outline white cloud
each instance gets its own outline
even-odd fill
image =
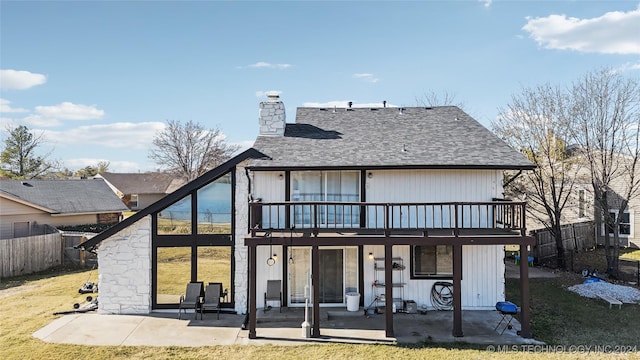
[[[639,71],[640,69],[640,63],[630,63],[628,62],[612,70],[616,73],[621,73],[629,71]]]
[[[21,71],[10,69],[0,70],[0,88],[4,90],[23,90],[31,88],[31,87],[43,84],[46,82],[46,76],[42,74],[33,73],[26,71]]]
[[[32,126],[43,127],[51,127],[61,125],[63,120],[93,120],[100,119],[105,116],[105,111],[96,108],[96,105],[90,105],[74,104],[70,102],[64,102],[60,104],[51,106],[35,106],[35,114],[32,114],[20,120]]]
[[[104,111],[96,108],[96,105],[90,105],[74,104],[70,102],[64,102],[60,104],[52,106],[36,106],[35,111],[44,117],[65,120],[82,120],[99,119],[106,115]]]
[[[494,0],[477,0],[482,3],[485,8],[489,8],[492,4],[492,1]]]
[[[27,109],[19,108],[12,108],[10,105],[11,102],[8,100],[0,98],[0,113],[19,113],[28,112],[28,110]]]
[[[43,131],[46,138],[50,141],[55,141],[58,146],[63,147],[69,145],[103,146],[112,148],[149,149],[151,146],[153,138],[157,132],[164,129],[165,124],[161,122],[145,122],[141,123],[119,122],[121,123],[103,124],[83,126],[67,130],[57,131],[47,130]]]
[[[599,17],[587,19],[581,19],[564,15],[550,15],[546,17],[532,18],[527,18],[527,24],[521,28],[541,46],[548,49],[571,50],[582,52],[614,54],[640,54],[640,7],[635,10],[624,12],[616,11],[606,13]]]
[[[241,140],[243,141],[235,142],[231,143],[231,145],[236,145],[239,147],[238,152],[239,153],[248,149],[252,147],[254,143],[254,140]]]
[[[373,83],[376,83],[380,80],[373,75],[374,74],[366,73],[356,73],[352,75],[354,78],[361,79],[365,81]]]
[[[266,62],[259,62],[252,64],[248,65],[248,67],[255,68],[261,68],[280,69],[286,69],[292,66],[289,64],[274,64]]]
[[[303,107],[333,108],[347,108],[349,100],[337,100],[339,101],[319,102],[307,102],[303,103]],[[352,108],[380,108],[384,106],[382,102],[372,103],[358,103],[352,102]],[[393,105],[388,103],[387,102],[386,107],[397,107],[397,105]]]

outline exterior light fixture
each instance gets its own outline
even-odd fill
[[[369,172],[367,175],[367,176],[369,179],[373,178],[373,176],[372,172]]]
[[[368,255],[369,259],[372,260],[374,259],[374,256],[372,252],[371,251]]]
[[[268,266],[272,266],[274,265],[276,261],[277,255],[273,253],[272,248],[272,242],[270,237],[270,242],[269,247],[270,245],[270,252],[269,250],[270,256],[266,262]]]

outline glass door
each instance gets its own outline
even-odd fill
[[[356,291],[358,278],[357,269],[357,247],[324,247],[319,249],[319,301],[321,305],[337,306],[346,305],[345,292]],[[311,247],[289,247],[289,254],[293,261],[288,268],[289,274],[288,297],[289,307],[304,306],[306,297],[310,298],[308,303],[312,303]]]

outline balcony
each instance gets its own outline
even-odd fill
[[[485,202],[404,203],[322,202],[250,202],[252,237],[260,236],[258,233],[283,232],[309,233],[317,236],[320,233],[376,235],[392,236],[396,235],[447,236],[483,235],[500,236],[522,236],[526,235],[525,202],[497,201]]]

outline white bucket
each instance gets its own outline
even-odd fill
[[[360,293],[351,292],[346,294],[347,311],[353,311],[351,312],[359,311]]]

